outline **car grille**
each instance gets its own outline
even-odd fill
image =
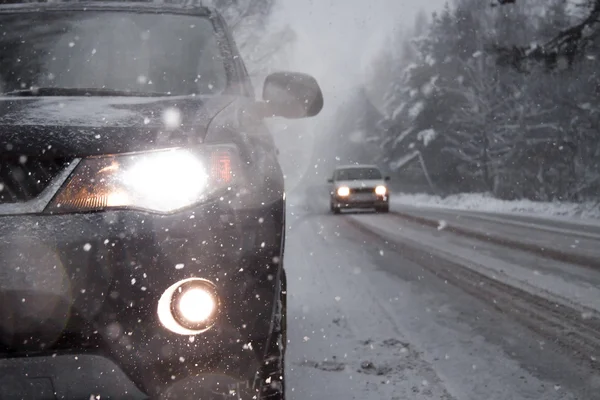
[[[57,175],[72,162],[72,159],[67,159],[63,158],[55,159],[20,156],[0,156],[0,204],[5,204],[26,202],[35,198],[42,193],[44,189],[48,186]]]
[[[352,190],[351,188],[351,193],[357,193],[355,194],[362,193],[374,193],[374,188],[353,188]]]

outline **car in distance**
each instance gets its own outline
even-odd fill
[[[338,215],[343,209],[374,209],[378,212],[389,212],[389,194],[386,182],[389,181],[389,177],[384,177],[382,173],[378,167],[373,165],[351,165],[337,167],[333,173],[333,177],[327,181],[332,184],[332,189],[330,193],[330,211]]]
[[[282,258],[285,235],[285,184],[273,140],[263,120],[270,117],[303,118],[319,114],[324,102],[316,80],[302,73],[276,72],[265,78],[262,101],[257,101],[246,69],[223,18],[213,9],[198,6],[142,2],[58,2],[0,5],[0,264],[0,353],[1,399],[12,398],[5,389],[11,385],[17,398],[36,398],[46,392],[65,399],[53,374],[67,369],[73,378],[66,389],[73,398],[110,397],[110,385],[96,387],[93,379],[83,393],[75,392],[82,379],[81,365],[108,364],[151,398],[253,399],[284,399],[286,281]],[[27,393],[32,372],[45,378]],[[23,361],[23,369],[9,367],[15,359]]]

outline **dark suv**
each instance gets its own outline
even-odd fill
[[[151,398],[223,399],[228,398],[284,398],[285,274],[283,267],[285,208],[284,182],[273,140],[263,121],[270,117],[300,118],[318,115],[323,105],[322,93],[312,76],[280,71],[265,78],[262,101],[257,101],[244,64],[222,18],[213,9],[152,3],[40,2],[0,6],[0,355],[0,398],[114,398],[135,397],[130,389],[114,394],[118,384],[98,383],[112,373],[119,383],[124,377]],[[108,363],[107,372],[93,372]]]

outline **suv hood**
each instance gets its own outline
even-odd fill
[[[351,189],[362,188],[375,188],[376,186],[383,185],[385,186],[385,182],[382,178],[377,180],[358,180],[336,181],[334,182],[336,187],[346,186]]]
[[[230,96],[108,97],[78,96],[76,97],[0,97],[0,148],[3,153],[14,153],[26,155],[38,155],[50,152],[57,155],[77,157],[159,149],[202,141],[206,135],[207,129],[214,116],[234,101],[236,97]]]

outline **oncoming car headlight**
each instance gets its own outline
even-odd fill
[[[385,186],[381,185],[380,185],[375,188],[375,192],[377,195],[384,196],[387,192],[387,188]]]
[[[207,146],[196,150],[177,149],[101,157],[90,157],[81,161],[67,182],[50,204],[48,211],[52,213],[100,210],[110,208],[134,208],[158,212],[173,212],[204,200],[209,196],[232,187],[239,169],[238,157],[234,147],[228,146]]]
[[[337,188],[337,195],[341,197],[345,197],[349,195],[350,194],[350,190],[348,187],[344,186]]]

